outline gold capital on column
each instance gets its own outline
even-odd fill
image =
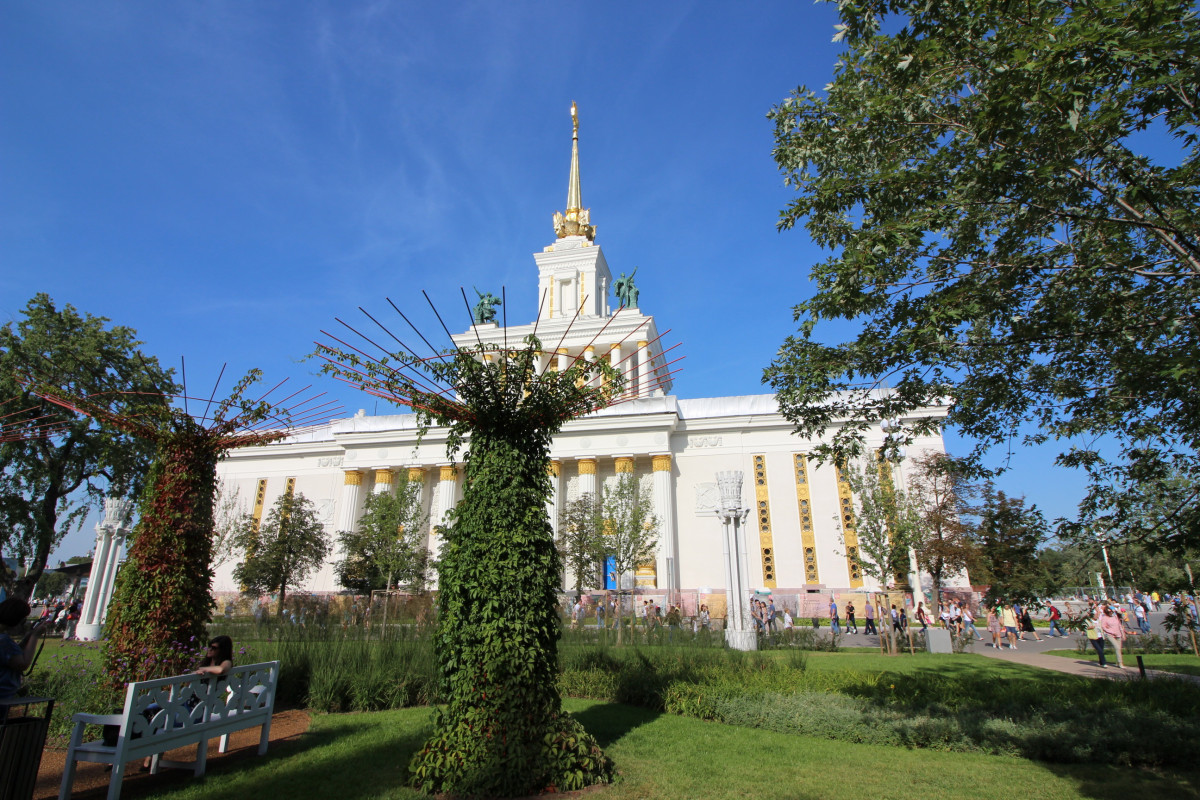
[[[669,472],[671,469],[671,454],[661,454],[652,456],[652,467],[654,472]]]
[[[347,470],[344,474],[344,484],[357,486],[362,484],[362,473],[355,470]]]
[[[389,485],[392,483],[393,471],[388,468],[377,468],[375,471],[375,483]]]
[[[421,467],[408,467],[408,480],[411,482],[421,482],[424,480],[425,468]]]
[[[633,457],[623,456],[615,458],[615,471],[619,474],[633,474],[635,462]]]
[[[558,477],[561,473],[561,460],[550,460],[548,467],[548,474],[553,477]]]
[[[445,481],[457,481],[457,468],[453,465],[444,465],[440,467],[440,480]]]
[[[595,475],[597,472],[597,464],[596,459],[592,458],[579,459],[577,463],[578,469],[578,474],[583,475]]]

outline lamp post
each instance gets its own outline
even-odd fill
[[[742,493],[743,473],[739,471],[717,472],[720,501],[715,513],[723,522],[723,549],[726,579],[727,610],[725,636],[727,645],[735,649],[746,651],[758,649],[756,633],[751,625],[748,601],[747,552],[743,525],[751,509],[742,505]]]

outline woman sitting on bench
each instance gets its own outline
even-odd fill
[[[233,644],[230,636],[220,635],[212,639],[209,643],[206,657],[195,671],[195,674],[221,677],[227,675],[233,666]],[[154,703],[147,707],[147,711],[151,716],[161,708]],[[151,758],[147,757],[143,762],[142,767],[143,771],[151,770]]]

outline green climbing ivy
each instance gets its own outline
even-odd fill
[[[563,711],[556,684],[557,648],[560,631],[555,605],[559,571],[552,526],[546,514],[550,441],[565,421],[607,405],[621,385],[620,375],[606,363],[578,360],[562,371],[536,372],[541,343],[529,336],[520,350],[504,351],[487,345],[445,353],[444,358],[421,361],[407,353],[395,354],[392,363],[418,364],[434,382],[453,387],[453,393],[433,393],[388,365],[333,347],[318,348],[330,361],[329,371],[379,394],[413,406],[426,422],[448,426],[451,452],[467,445],[464,494],[444,532],[438,568],[440,613],[435,637],[445,706],[434,714],[435,732],[409,764],[413,785],[426,792],[465,796],[524,796],[551,789],[572,790],[614,779],[614,765],[583,727]]]

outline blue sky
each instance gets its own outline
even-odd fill
[[[344,398],[347,414],[375,401],[317,376],[304,357],[333,317],[386,308],[386,295],[404,309],[421,309],[425,289],[458,330],[468,324],[458,288],[507,289],[509,322],[528,323],[536,315],[536,268],[530,255],[553,241],[551,214],[565,205],[570,147],[570,102],[579,103],[583,198],[614,273],[637,268],[642,307],[687,357],[674,389],[682,397],[760,393],[762,371],[792,328],[791,307],[809,294],[808,268],[824,256],[801,230],[778,233],[774,221],[790,197],[771,159],[772,129],[764,114],[800,83],[819,89],[830,80],[840,46],[832,43],[835,7],[804,2],[531,4],[525,3],[55,2],[0,5],[0,322],[13,318],[36,291],[137,329],[149,350],[170,366],[186,356],[191,393],[206,394],[224,361],[236,375],[260,366],[270,379],[310,380]],[[1018,451],[999,487],[1037,503],[1051,517],[1071,514],[1082,490],[1079,477],[1051,466],[1051,453]],[[59,558],[88,550],[91,525],[60,548]],[[970,447],[952,433],[947,438],[952,453]]]

